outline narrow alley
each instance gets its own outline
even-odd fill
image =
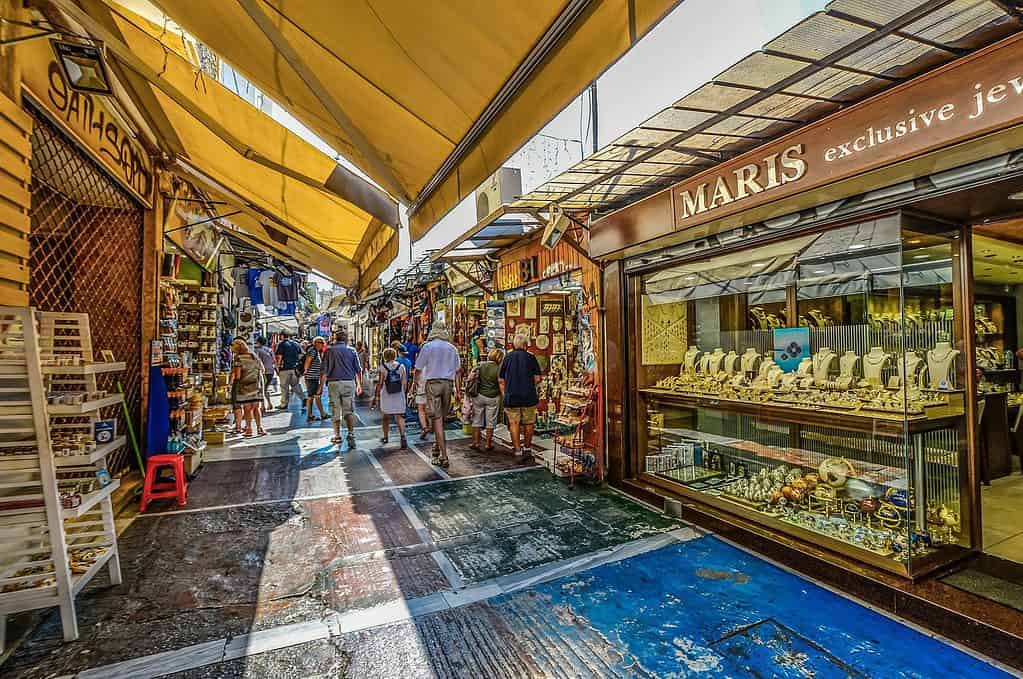
[[[308,426],[296,408],[268,417],[268,437],[233,441],[210,452],[183,508],[163,499],[140,515],[126,517],[120,544],[124,584],[112,587],[98,577],[84,595],[78,641],[62,643],[59,616],[54,610],[2,669],[11,679],[149,677],[659,677],[664,676],[941,677],[953,664],[970,677],[1003,676],[996,666],[792,574],[695,527],[668,518],[613,491],[569,485],[530,463],[518,462],[505,447],[489,457],[471,451],[462,432],[453,430],[449,470],[430,466],[427,443],[406,451],[378,444],[378,414],[361,399],[357,449],[331,445],[328,425]]]

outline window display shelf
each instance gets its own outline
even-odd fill
[[[86,514],[98,504],[109,497],[120,485],[120,480],[114,479],[109,484],[98,490],[83,496],[81,504],[73,509],[62,508],[61,513],[63,518],[67,519],[72,518],[78,518]]]
[[[126,362],[109,362],[105,363],[93,363],[83,364],[76,366],[42,366],[42,372],[45,375],[94,375],[106,373],[124,371],[126,368]]]
[[[121,403],[123,399],[123,394],[115,394],[105,398],[91,401],[87,401],[81,404],[70,405],[62,404],[48,406],[48,411],[51,416],[67,416],[87,414],[101,409],[107,407]]]
[[[912,434],[945,428],[953,424],[962,414],[952,414],[930,418],[926,416],[906,416],[879,412],[843,410],[809,406],[803,407],[768,401],[760,402],[733,400],[715,397],[681,393],[654,387],[638,389],[640,393],[655,401],[693,408],[712,408],[766,419],[799,424],[818,425],[824,423],[820,415],[827,415],[826,424],[831,427],[893,438],[902,438],[907,431]]]
[[[58,467],[70,467],[91,465],[107,456],[116,450],[124,446],[126,442],[126,436],[120,436],[108,443],[98,446],[95,450],[90,453],[81,455],[61,456],[54,455],[54,464]]]

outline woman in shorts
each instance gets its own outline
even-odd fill
[[[322,386],[320,382],[322,367],[322,358],[326,343],[322,337],[316,337],[306,352],[304,362],[304,376],[306,388],[307,400],[306,406],[307,410],[307,424],[318,420],[323,421],[328,419],[322,404]],[[318,409],[320,414],[319,418],[314,417],[313,410],[314,404]]]

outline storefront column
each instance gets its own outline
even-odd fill
[[[165,175],[157,170],[157,175],[152,183],[152,195],[149,199],[154,209],[144,212],[141,294],[141,322],[140,345],[142,372],[141,379],[141,401],[143,405],[147,403],[149,382],[150,354],[151,341],[158,338],[159,308],[159,281],[163,250],[164,202],[162,198],[160,186]],[[140,415],[141,423],[139,431],[145,432],[146,407],[142,407]]]
[[[626,404],[625,396],[628,392],[628,381],[626,371],[628,363],[625,351],[625,341],[626,331],[623,302],[624,296],[622,268],[618,261],[607,264],[603,271],[603,295],[601,300],[603,308],[603,360],[604,364],[603,389],[605,394],[606,440],[606,452],[608,481],[612,484],[619,484],[626,478],[625,457],[627,434],[625,427]]]

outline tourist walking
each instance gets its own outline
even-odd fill
[[[443,322],[437,320],[432,326],[427,342],[420,350],[416,363],[417,379],[422,381],[425,388],[426,408],[428,417],[432,420],[434,434],[436,438],[432,463],[446,468],[449,464],[444,428],[445,419],[450,411],[456,383],[461,373],[461,360],[457,350],[450,342],[450,333]]]
[[[339,331],[335,336],[335,344],[325,350],[322,361],[322,371],[320,380],[321,391],[325,384],[329,400],[334,431],[333,443],[342,443],[341,420],[344,419],[348,429],[348,445],[350,450],[356,448],[355,427],[355,398],[363,393],[362,366],[355,350],[348,345],[347,331]]]
[[[374,395],[370,408],[380,407],[383,434],[380,440],[381,444],[387,444],[389,437],[390,419],[394,417],[400,437],[401,450],[407,449],[407,441],[405,427],[406,394],[408,385],[408,373],[404,365],[398,362],[397,353],[393,347],[386,348],[382,355],[383,362],[378,369]]]
[[[263,414],[271,413],[274,409],[270,394],[270,389],[276,375],[276,364],[274,356],[267,344],[267,339],[261,336],[256,339],[256,345],[255,354],[262,364],[264,372],[263,399],[261,403]]]
[[[232,371],[232,381],[236,389],[236,403],[242,407],[244,414],[245,427],[244,436],[248,438],[253,436],[253,422],[255,423],[257,436],[263,436],[265,432],[262,427],[261,410],[260,406],[263,396],[263,384],[264,372],[262,363],[250,350],[246,342],[237,338],[232,345],[234,356]]]
[[[512,445],[517,456],[532,455],[532,440],[536,418],[536,411],[539,400],[536,386],[541,380],[542,373],[536,357],[525,349],[527,337],[517,333],[513,338],[513,350],[505,358],[499,370],[500,388],[504,398],[504,403]]]
[[[304,355],[301,345],[290,335],[278,344],[275,352],[277,364],[281,394],[280,408],[286,410],[289,406],[293,389],[304,407],[305,395],[301,384],[302,376],[301,372]]]
[[[307,416],[307,424],[318,420],[322,421],[328,419],[322,403],[322,387],[320,380],[322,369],[322,359],[324,350],[327,342],[321,337],[316,337],[306,351],[303,371],[305,382],[307,398],[306,402]],[[318,418],[314,416],[314,406],[318,409],[320,414]]]
[[[475,450],[489,453],[493,452],[493,434],[500,408],[500,381],[499,374],[501,362],[504,356],[502,351],[495,348],[474,368],[475,378],[471,374],[468,382],[471,390],[468,394],[473,402],[473,443],[470,447]],[[481,438],[485,430],[485,447],[481,449]]]
[[[359,359],[363,372],[363,379],[365,380],[369,377],[370,369],[370,358],[367,346],[361,341],[356,342],[356,353]]]

